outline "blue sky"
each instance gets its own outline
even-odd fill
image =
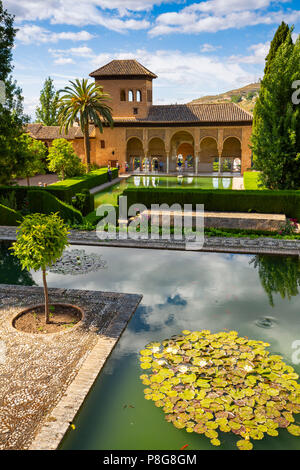
[[[70,79],[88,77],[89,73],[113,59],[135,58],[160,77],[154,83],[154,104],[184,103],[207,94],[216,94],[254,82],[263,75],[264,60],[274,33],[282,20],[295,25],[295,39],[300,30],[300,9],[298,0],[205,0],[21,0],[3,0],[4,7],[16,15],[16,25],[19,29],[14,52],[14,75],[23,90],[26,111],[33,117],[43,83],[47,75],[53,78],[58,89],[63,88]]]

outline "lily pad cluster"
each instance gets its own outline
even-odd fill
[[[139,377],[147,387],[144,391],[146,399],[155,402],[156,407],[161,407],[166,415],[166,420],[179,429],[184,429],[189,433],[205,434],[216,447],[221,444],[218,431],[227,433],[231,432],[238,436],[237,447],[242,450],[249,450],[253,448],[252,440],[262,440],[265,435],[278,437],[278,429],[283,428],[295,436],[300,436],[300,429],[293,415],[300,412],[300,384],[296,381],[299,377],[291,366],[284,363],[281,356],[272,354],[266,349],[270,344],[260,341],[251,340],[246,337],[239,337],[236,331],[213,333],[207,330],[191,332],[185,329],[181,335],[175,336],[160,343],[152,342],[140,351],[140,367],[147,372]]]
[[[66,275],[69,274],[74,275],[78,275],[85,274],[91,272],[95,272],[101,269],[105,269],[107,266],[106,260],[103,260],[102,256],[95,253],[88,254],[83,250],[73,249],[75,250],[69,250],[64,252],[61,258],[54,264],[53,264],[49,270],[53,273]]]

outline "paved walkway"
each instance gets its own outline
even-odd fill
[[[204,246],[200,249],[194,250],[183,241],[176,240],[172,237],[168,240],[130,240],[132,239],[122,240],[118,239],[112,240],[99,240],[95,231],[90,231],[92,232],[72,230],[68,242],[73,245],[109,246],[118,247],[149,249],[162,249],[184,251],[224,252],[229,253],[266,254],[293,255],[300,256],[300,240],[291,240],[277,239],[269,237],[261,237],[253,239],[247,238],[205,237]],[[16,227],[6,227],[0,226],[0,240],[14,241],[16,238]]]
[[[84,320],[78,327],[62,333],[43,335],[20,333],[11,326],[11,321],[14,316],[28,306],[43,303],[43,289],[39,287],[10,286],[0,285],[0,450],[19,450],[31,448],[42,450],[52,450],[56,449],[101,369],[141,300],[140,295],[107,293],[79,290],[49,289],[51,302],[75,304],[82,308],[85,314]]]
[[[44,184],[45,184],[49,185],[57,182],[60,181],[59,177],[56,175],[50,174],[46,174],[44,175],[37,175],[33,177],[30,178],[30,186],[38,186],[40,182]],[[27,186],[27,179],[18,179],[17,182],[20,186]]]

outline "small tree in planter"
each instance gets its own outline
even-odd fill
[[[17,235],[17,240],[11,247],[15,255],[19,260],[23,269],[32,269],[35,271],[42,270],[43,276],[44,293],[45,299],[45,323],[50,324],[50,314],[48,294],[48,289],[46,277],[46,270],[62,256],[64,250],[68,245],[68,228],[58,214],[45,215],[36,213],[25,217],[19,228]]]

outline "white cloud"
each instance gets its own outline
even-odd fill
[[[75,63],[71,56],[84,58],[89,59],[94,56],[93,50],[86,46],[81,46],[81,47],[66,49],[51,49],[51,47],[48,51],[54,58],[54,64],[59,65],[66,65],[70,64]]]
[[[25,21],[50,20],[52,24],[65,24],[78,26],[87,25],[100,25],[112,30],[119,31],[146,29],[150,26],[148,20],[132,17],[136,12],[149,10],[153,5],[161,4],[163,0],[129,0],[124,9],[124,2],[120,0],[82,0],[78,1],[70,0],[43,0],[42,5],[40,0],[24,0],[21,2],[18,0],[5,0],[5,5],[10,11],[16,15],[17,22],[21,23]],[[111,10],[109,14],[105,13],[107,9]],[[121,18],[125,15],[128,18]]]
[[[62,40],[68,40],[76,42],[79,41],[86,41],[91,40],[94,36],[87,31],[71,32],[66,32],[56,33],[39,26],[31,24],[18,27],[19,31],[17,33],[16,37],[18,41],[24,44],[39,43],[55,43]]]
[[[263,64],[265,63],[265,59],[268,54],[270,47],[270,43],[269,41],[265,43],[261,43],[250,46],[248,49],[250,51],[250,55],[246,56],[232,56],[228,59],[234,62],[238,61],[239,63],[256,64]]]
[[[252,26],[260,24],[269,25],[279,23],[284,20],[288,23],[296,23],[300,18],[300,11],[292,10],[285,12],[281,10],[274,11],[270,11],[263,9],[273,3],[269,0],[225,0],[211,0],[206,2],[202,2],[188,6],[178,12],[165,13],[158,16],[155,25],[150,31],[151,36],[165,35],[172,33],[184,33],[188,34],[195,33],[211,32],[211,33],[232,28],[239,29],[248,26]],[[282,0],[276,3],[285,3],[289,0]]]
[[[222,47],[220,46],[214,46],[210,44],[206,43],[201,46],[200,51],[203,53],[213,52]]]
[[[74,62],[74,60],[70,58],[64,57],[59,57],[54,60],[54,63],[58,65],[62,65],[73,64]]]

